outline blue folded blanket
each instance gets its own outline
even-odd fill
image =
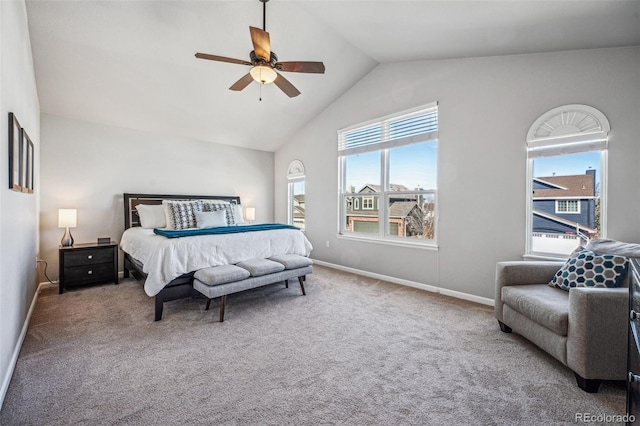
[[[170,230],[155,228],[153,233],[170,238],[175,238],[193,236],[237,233],[279,229],[299,229],[291,225],[275,223],[269,223],[265,224],[256,224],[237,226],[232,226],[209,228],[186,229],[182,230]]]

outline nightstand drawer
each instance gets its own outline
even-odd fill
[[[114,274],[113,273],[113,263],[101,263],[103,264],[90,265],[68,268],[64,268],[64,273],[65,285],[76,285],[90,283],[95,283],[107,281],[113,281]]]
[[[82,250],[65,253],[64,260],[64,267],[70,267],[86,265],[92,265],[102,263],[108,263],[113,261],[113,250],[96,249],[94,250]]]

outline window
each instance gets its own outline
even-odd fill
[[[580,204],[578,200],[556,200],[556,204],[555,211],[557,213],[573,213],[580,214]]]
[[[605,116],[594,108],[583,105],[569,105],[556,108],[542,115],[531,127],[527,136],[528,153],[527,158],[528,192],[527,209],[527,254],[536,255],[567,256],[584,240],[602,237],[606,235],[606,201],[607,153],[609,124]]]
[[[338,132],[338,146],[340,165],[340,235],[350,238],[363,238],[407,244],[435,244],[436,229],[437,161],[438,115],[437,102],[429,105],[347,128]]]
[[[298,160],[294,160],[289,166],[287,175],[288,181],[288,224],[295,226],[304,231],[305,229],[305,170],[302,162]]]
[[[362,208],[364,210],[373,210],[374,206],[372,205],[374,204],[373,197],[363,197]]]

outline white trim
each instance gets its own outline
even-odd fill
[[[362,210],[374,210],[374,196],[362,196]],[[370,201],[370,205],[369,207],[369,203]]]
[[[546,184],[554,187],[557,189],[568,190],[569,188],[547,181],[541,178],[538,178],[534,177],[533,180],[537,182]]]
[[[438,247],[434,242],[434,240],[422,240],[425,242],[417,242],[421,240],[405,237],[399,237],[391,238],[394,236],[388,236],[384,239],[379,238],[377,234],[370,233],[368,237],[363,233],[356,233],[350,232],[348,233],[338,234],[336,238],[351,240],[396,246],[405,247],[410,247],[437,251]]]
[[[326,267],[360,275],[393,283],[423,290],[448,296],[489,306],[493,306],[495,300],[444,288],[393,277],[343,266],[319,260],[313,259],[314,264]]]
[[[581,142],[587,139],[592,140],[606,140],[610,129],[610,125],[605,115],[595,108],[587,105],[576,104],[558,106],[546,112],[536,119],[527,132],[526,140],[529,147],[540,146],[547,146],[550,144],[565,144],[575,142]],[[580,126],[586,123],[591,123],[589,127],[581,129]],[[549,136],[535,136],[539,133],[549,133]],[[572,121],[575,119],[579,120],[576,122]]]
[[[305,169],[304,165],[301,161],[296,159],[291,162],[288,167],[287,176],[288,180],[300,178],[305,178]]]
[[[533,196],[534,201],[535,200],[579,200],[586,199],[586,200],[591,199],[595,199],[598,197],[594,196],[583,196],[563,197],[541,197]]]
[[[52,284],[43,282],[38,285],[22,328],[19,338],[13,351],[11,359],[0,389],[0,409],[1,409],[9,387],[15,368],[21,348],[27,333],[31,317],[35,308],[40,291],[46,286],[53,286]]]
[[[566,198],[562,199],[556,199],[555,202],[555,213],[558,214],[581,214],[581,204],[579,200],[580,199],[571,199]],[[559,204],[562,202],[566,203],[565,206],[568,209],[563,211],[559,210]],[[577,207],[577,211],[571,210],[568,208],[571,203],[572,206],[574,201]]]
[[[532,253],[530,254],[525,254],[522,256],[523,260],[537,260],[552,261],[565,262],[569,256],[565,255],[564,256],[560,255],[555,256],[551,254],[538,254]]]

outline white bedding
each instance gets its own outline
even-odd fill
[[[120,245],[122,250],[143,263],[143,272],[148,275],[144,285],[145,292],[150,296],[156,296],[169,282],[183,274],[207,267],[235,263],[254,258],[267,258],[278,255],[289,254],[309,256],[313,247],[302,231],[291,229],[282,229],[218,235],[205,235],[177,238],[168,238],[154,234],[152,229],[136,227],[127,229],[123,234]]]

